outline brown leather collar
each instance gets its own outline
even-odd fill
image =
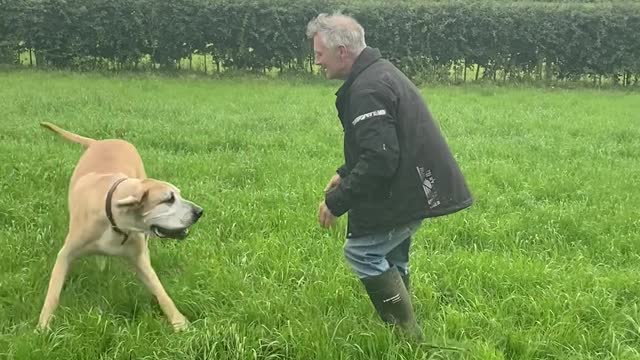
[[[107,217],[111,224],[112,228],[115,232],[120,234],[124,236],[124,238],[121,244],[124,244],[128,239],[129,234],[125,233],[122,229],[118,228],[113,217],[112,208],[112,199],[113,195],[118,185],[129,178],[121,178],[114,183],[109,190],[107,194],[105,206],[106,213]]]

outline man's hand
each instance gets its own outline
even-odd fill
[[[335,222],[337,218],[333,215],[329,209],[324,201],[322,201],[319,207],[318,218],[320,226],[327,228],[331,227]]]
[[[327,185],[324,190],[325,194],[326,193],[336,187],[340,184],[341,178],[339,174],[337,174],[332,177]]]

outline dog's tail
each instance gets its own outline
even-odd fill
[[[77,143],[83,145],[85,148],[90,146],[96,140],[89,138],[85,137],[72,133],[61,128],[53,124],[46,122],[41,122],[40,125],[52,131],[57,133],[69,141]]]

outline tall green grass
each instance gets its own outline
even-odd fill
[[[341,162],[342,132],[333,106],[338,83],[244,78],[216,80],[143,76],[108,77],[60,72],[0,71],[0,230],[0,359],[619,359],[640,359],[640,210],[640,170],[640,94],[612,91],[440,86],[423,88],[424,96],[442,128],[477,200],[474,206],[464,212],[426,222],[414,240],[412,253],[413,301],[430,345],[460,347],[461,352],[402,343],[379,321],[363,289],[342,258],[345,218],[329,232],[317,226],[317,210],[324,186]],[[136,144],[150,176],[175,183],[187,197],[205,207],[205,214],[185,242],[152,241],[151,261],[167,291],[192,324],[189,332],[174,334],[152,296],[120,259],[109,259],[102,273],[91,259],[80,260],[72,267],[49,333],[34,332],[54,259],[65,235],[67,183],[82,149],[39,127],[39,121],[51,121],[71,131],[94,138],[119,137]]]

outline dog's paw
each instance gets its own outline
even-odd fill
[[[172,322],[172,326],[173,326],[175,332],[177,332],[186,331],[190,326],[190,324],[188,320],[184,317],[181,318],[176,320]]]
[[[50,331],[51,330],[49,324],[47,323],[39,323],[34,330],[34,333],[39,334],[46,333]]]

